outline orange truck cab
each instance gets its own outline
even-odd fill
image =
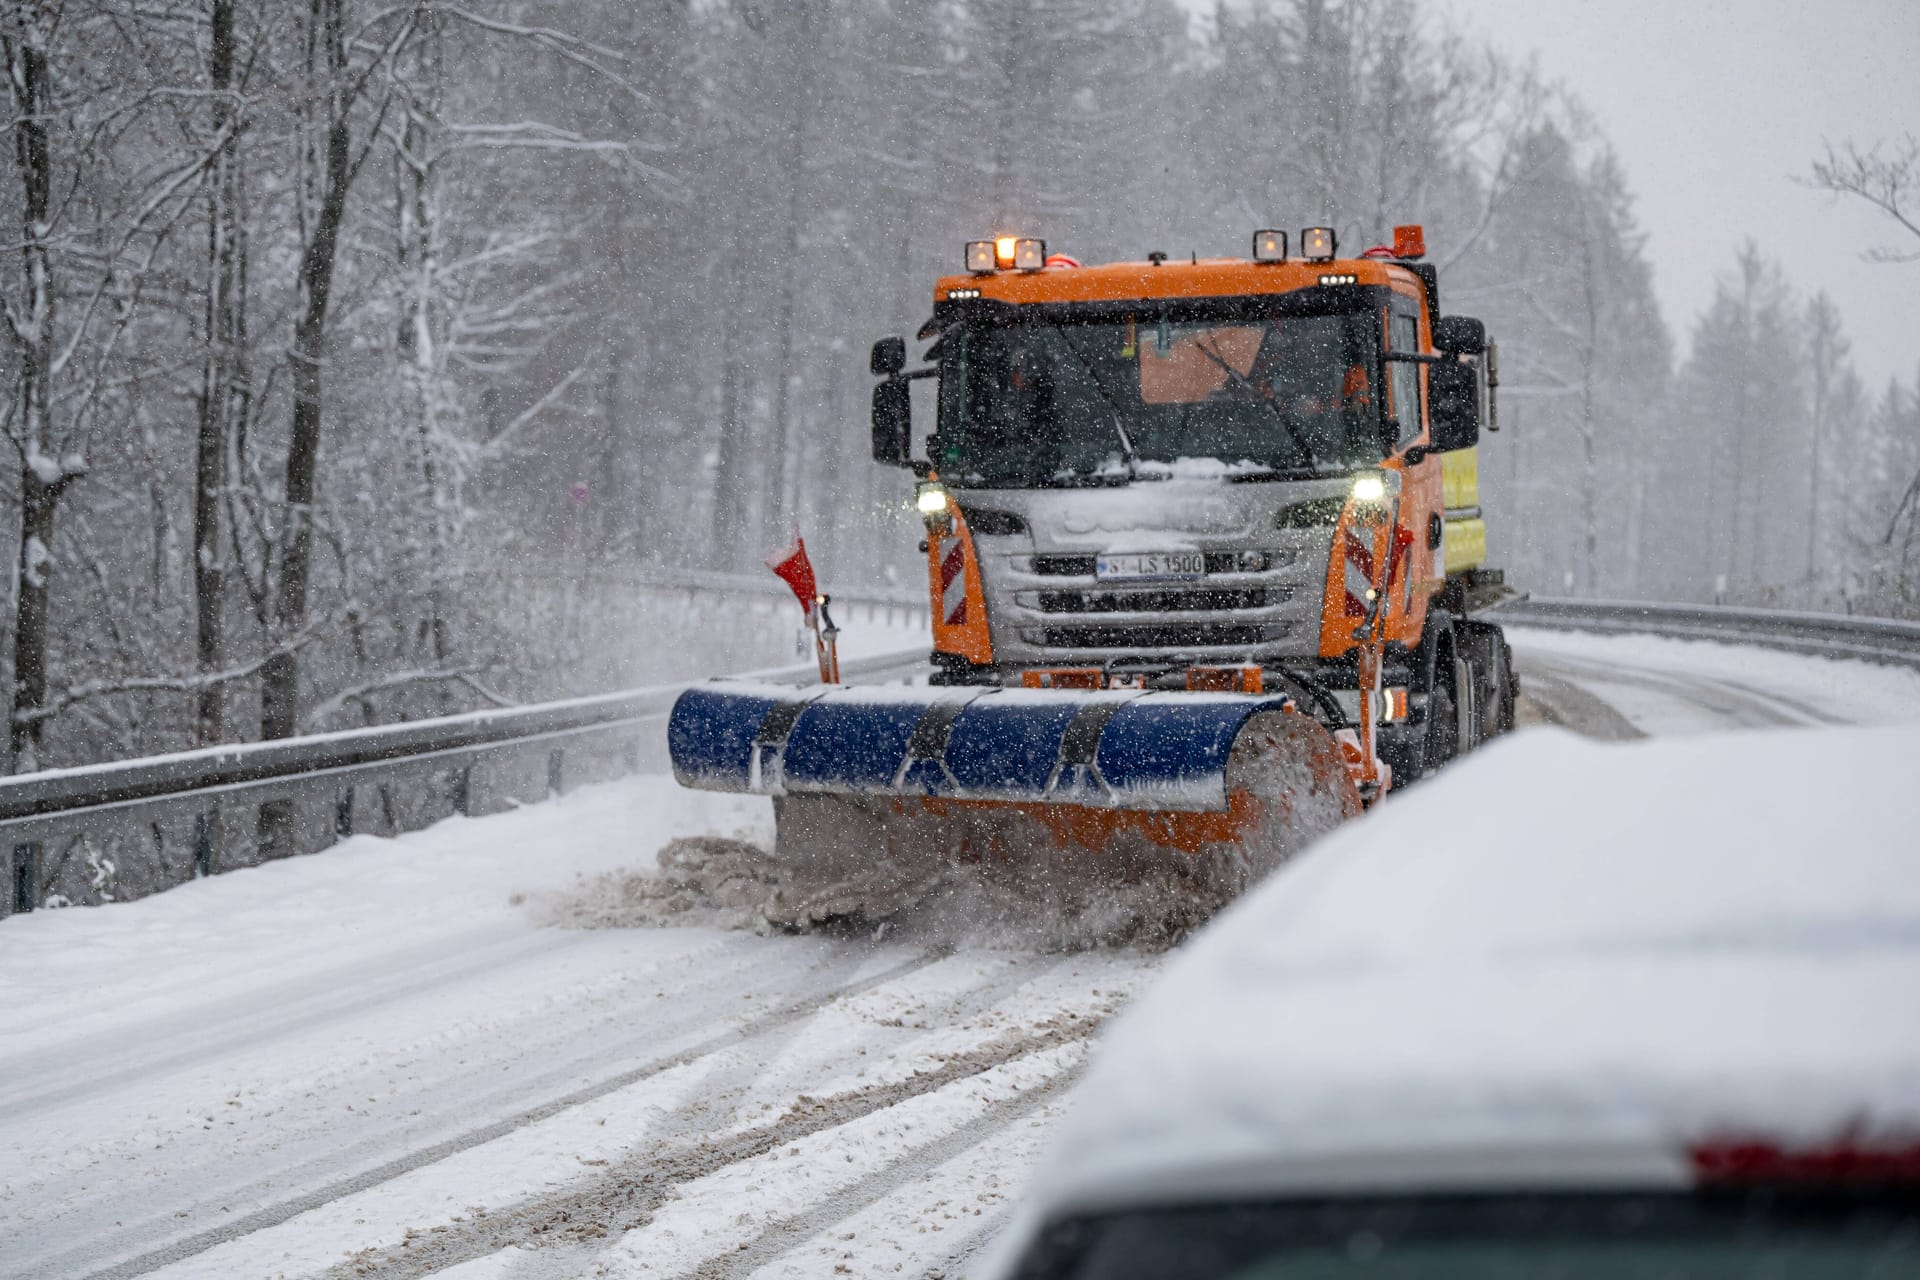
[[[1307,228],[1293,253],[1283,231],[1256,232],[1251,257],[1081,265],[1026,237],[969,243],[965,272],[936,282],[922,366],[908,371],[906,341],[887,337],[874,345],[873,457],[917,473],[933,621],[937,683],[1280,692],[1337,733],[1370,720],[1381,757],[1404,783],[1512,724],[1515,678],[1499,627],[1474,615],[1506,594],[1499,573],[1487,569],[1473,468],[1480,429],[1494,427],[1495,352],[1478,320],[1440,314],[1438,281],[1417,227],[1400,227],[1392,245],[1341,258],[1331,228]],[[937,378],[937,418],[915,446],[908,382]]]

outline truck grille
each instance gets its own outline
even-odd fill
[[[1024,631],[1027,641],[1053,648],[1076,649],[1145,649],[1223,647],[1247,647],[1281,639],[1288,633],[1289,625],[1282,623],[1260,625],[1229,625],[1191,623],[1120,626],[1060,626]]]
[[[1064,590],[1044,591],[1037,594],[1040,611],[1047,614],[1204,612],[1260,609],[1286,602],[1293,594],[1291,588],[1237,588],[1210,587],[1197,589],[1165,589],[1145,591],[1076,591]]]

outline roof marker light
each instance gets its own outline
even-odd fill
[[[1393,252],[1395,257],[1404,260],[1417,260],[1424,257],[1426,253],[1423,226],[1416,224],[1395,226]]]
[[[996,267],[1004,269],[1012,266],[1018,238],[1010,236],[999,236],[994,241]]]
[[[1336,256],[1337,240],[1334,229],[1330,227],[1310,227],[1302,231],[1301,248],[1302,256],[1309,261],[1330,261]]]
[[[989,240],[967,242],[965,253],[966,270],[976,274],[989,274],[995,270],[996,258],[996,242]]]
[[[1284,230],[1263,229],[1254,232],[1252,259],[1257,263],[1284,262],[1287,257],[1288,236]]]
[[[1020,238],[1013,241],[1011,264],[1015,269],[1023,271],[1038,271],[1043,269],[1047,255],[1044,241],[1036,238]]]

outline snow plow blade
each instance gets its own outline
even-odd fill
[[[683,692],[669,717],[669,750],[676,778],[687,787],[776,797],[776,858],[853,867],[881,856],[909,866],[950,858],[965,862],[1097,860],[1106,876],[1172,857],[1211,879],[1222,873],[1241,887],[1362,808],[1341,747],[1319,723],[1290,709],[1285,698],[1213,693],[1002,689],[852,688],[793,689],[718,683]]]

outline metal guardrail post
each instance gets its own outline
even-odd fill
[[[17,843],[13,849],[13,913],[23,913],[33,911],[40,905],[38,887],[40,846],[38,842]]]
[[[640,769],[640,743],[636,737],[628,736],[622,744],[622,760],[625,773],[629,775],[638,773]]]
[[[453,771],[450,782],[450,804],[453,812],[459,816],[466,817],[471,815],[471,766],[463,765]]]
[[[293,801],[287,798],[276,798],[265,801],[258,806],[255,827],[255,856],[263,862],[292,856],[295,851],[296,813]]]
[[[212,875],[218,824],[218,810],[203,810],[195,815],[194,834],[194,873],[197,878]]]
[[[336,842],[351,838],[354,833],[354,787],[350,784],[337,791],[334,818],[334,834]]]
[[[547,779],[547,790],[549,798],[557,797],[563,794],[563,778],[564,752],[560,749],[553,749],[548,756]]]

